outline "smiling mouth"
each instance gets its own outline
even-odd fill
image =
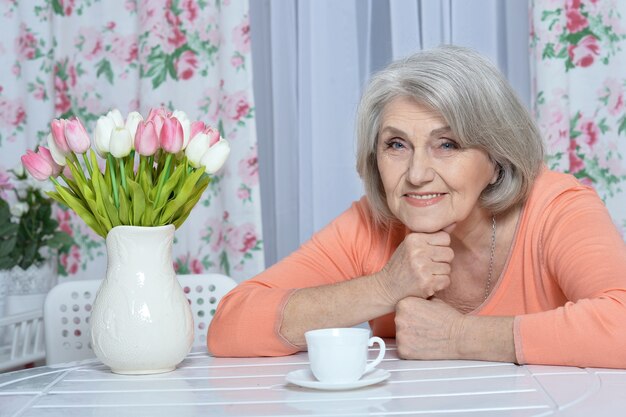
[[[419,195],[415,194],[405,194],[405,196],[412,199],[423,200],[428,200],[443,196],[445,194],[443,193],[432,193],[428,194],[423,194]]]

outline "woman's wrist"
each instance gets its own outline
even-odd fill
[[[509,362],[516,362],[513,328],[514,317],[503,317],[481,316],[466,315],[464,316],[456,345],[460,358],[464,359]]]

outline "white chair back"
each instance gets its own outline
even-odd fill
[[[58,363],[76,361],[95,357],[91,344],[90,326],[89,322],[92,305],[101,282],[101,280],[83,280],[79,281],[70,281],[54,286],[47,295],[44,305],[44,322],[46,353],[46,364],[49,365]]]
[[[209,325],[215,313],[218,303],[222,297],[237,285],[236,281],[225,275],[214,273],[208,273],[204,274],[199,274],[179,275],[178,278],[184,292],[190,303],[193,315],[194,323],[194,342],[193,346],[206,346],[206,338]]]
[[[90,320],[91,308],[100,284],[101,280],[67,281],[54,287],[47,295],[44,307],[44,321],[46,356],[46,365],[82,360],[95,357],[91,344]],[[195,335],[193,346],[206,346],[206,337],[209,324],[214,314],[221,297],[236,286],[236,281],[224,275],[213,273],[205,274],[178,275],[179,282],[190,304],[193,314]]]

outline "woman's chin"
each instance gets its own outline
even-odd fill
[[[406,227],[414,233],[435,233],[441,231],[448,233],[450,233],[454,230],[456,226],[456,222],[447,225],[435,224],[431,225],[417,224],[407,224]]]

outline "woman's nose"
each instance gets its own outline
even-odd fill
[[[416,150],[413,155],[409,163],[407,178],[410,183],[414,185],[419,185],[434,180],[434,172],[431,159],[427,152],[418,150]]]

